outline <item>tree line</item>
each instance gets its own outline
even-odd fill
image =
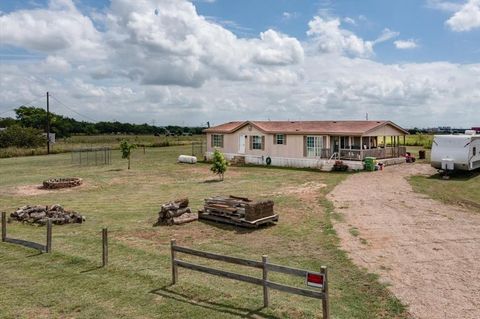
[[[139,124],[123,123],[116,121],[112,122],[104,121],[94,123],[78,120],[53,113],[50,113],[50,129],[51,133],[55,133],[57,138],[69,137],[76,134],[87,135],[110,134],[158,135],[167,134],[169,135],[196,134],[201,134],[204,127],[189,127],[175,126],[171,125],[162,127],[146,124]],[[7,117],[5,118],[0,118],[0,128],[8,128],[14,126],[35,129],[44,132],[46,128],[47,118],[47,113],[45,109],[41,108],[26,106],[22,106],[14,110],[16,114],[16,118]]]

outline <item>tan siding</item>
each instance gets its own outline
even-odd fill
[[[389,124],[387,124],[382,127],[378,128],[375,130],[363,135],[364,136],[402,136],[406,134],[404,132]]]

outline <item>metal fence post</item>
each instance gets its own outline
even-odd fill
[[[320,272],[324,275],[324,279],[323,286],[324,297],[322,300],[323,319],[329,319],[329,302],[328,283],[328,274],[327,267],[325,266],[321,266],[321,270]]]
[[[108,262],[108,230],[107,228],[103,228],[102,231],[102,266],[105,267],[107,266]]]
[[[2,242],[5,242],[6,240],[7,231],[6,228],[6,212],[2,212],[2,222],[1,220],[2,224]]]
[[[178,279],[178,272],[177,267],[175,263],[176,255],[175,247],[176,243],[176,241],[177,240],[173,239],[171,241],[171,254],[172,272],[172,285],[174,285],[177,283]]]
[[[269,290],[267,286],[268,276],[268,270],[267,265],[268,261],[268,257],[267,255],[263,255],[262,257],[263,269],[263,291],[264,307],[268,307],[269,305]]]
[[[48,219],[47,224],[47,229],[46,246],[46,253],[51,253],[52,247],[52,220],[50,219]]]

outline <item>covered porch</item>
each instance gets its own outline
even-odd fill
[[[379,159],[396,158],[404,156],[406,152],[405,139],[405,135],[394,135],[390,136],[330,136],[330,157],[334,158],[338,158],[342,160],[355,160],[362,161],[367,157],[374,157]]]

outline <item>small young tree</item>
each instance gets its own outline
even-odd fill
[[[224,156],[220,151],[216,150],[215,150],[213,154],[213,162],[212,166],[210,170],[214,173],[218,175],[223,182],[224,179],[224,173],[226,172],[228,163],[227,162]]]
[[[122,158],[127,159],[128,159],[128,169],[130,169],[130,162],[131,154],[132,150],[136,148],[136,145],[134,144],[129,143],[127,140],[122,140],[120,144],[120,148],[122,153]]]

